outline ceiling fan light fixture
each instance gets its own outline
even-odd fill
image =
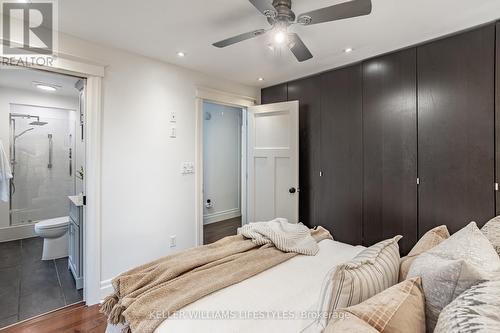
[[[285,31],[281,30],[279,30],[275,32],[274,36],[274,40],[276,44],[281,45],[285,43],[287,39],[287,35]]]

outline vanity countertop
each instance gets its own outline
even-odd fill
[[[69,200],[76,206],[79,207],[83,206],[83,195],[79,194],[81,195],[69,196],[68,195]]]

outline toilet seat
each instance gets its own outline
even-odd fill
[[[46,230],[55,229],[68,226],[70,221],[70,220],[69,216],[66,216],[62,217],[50,219],[49,219],[41,221],[35,224],[35,228],[39,230]]]

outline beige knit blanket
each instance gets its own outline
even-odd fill
[[[189,249],[157,260],[131,270],[120,275],[112,281],[115,293],[107,297],[102,304],[101,311],[108,316],[108,321],[112,324],[127,324],[127,331],[135,333],[152,333],[165,320],[176,311],[214,292],[247,279],[283,262],[299,254],[297,253],[286,253],[269,244],[260,246],[240,235],[228,237],[209,245]],[[332,239],[330,233],[321,226],[316,229],[310,231],[312,237],[318,242],[325,239]]]
[[[238,229],[238,233],[251,240],[258,245],[272,244],[278,249],[284,252],[293,252],[306,255],[315,255],[319,251],[319,247],[316,241],[311,235],[310,231],[306,226],[301,223],[289,223],[287,219],[283,218],[279,218],[266,222],[261,222],[249,223]]]

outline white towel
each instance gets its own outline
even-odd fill
[[[250,223],[238,229],[238,233],[247,238],[251,238],[254,243],[259,245],[272,244],[278,249],[284,252],[291,252],[308,255],[315,255],[319,250],[318,244],[311,235],[309,229],[301,223],[295,224],[288,223],[288,220],[283,218],[277,218],[277,219],[267,222]]]
[[[2,141],[0,141],[0,200],[4,202],[8,202],[10,197],[9,191],[10,187],[10,181],[13,177],[9,160],[5,151]]]

